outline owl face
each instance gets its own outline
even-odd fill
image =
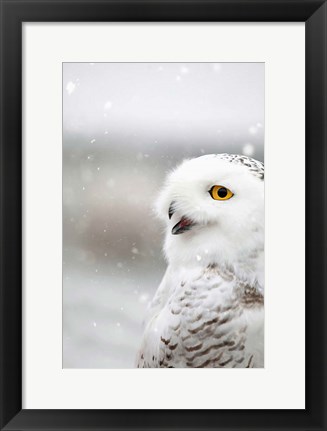
[[[169,261],[184,261],[193,260],[209,262],[218,258],[235,259],[236,255],[245,254],[257,246],[259,242],[263,240],[264,206],[264,194],[263,167],[261,163],[242,156],[216,155],[209,155],[185,161],[175,170],[168,177],[157,206],[159,216],[166,224],[165,252]]]

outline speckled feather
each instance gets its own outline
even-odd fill
[[[262,366],[263,362],[263,295],[257,290],[257,286],[247,285],[245,281],[236,278],[232,271],[219,268],[215,265],[209,265],[190,281],[186,283],[182,281],[177,288],[173,289],[166,304],[161,303],[162,309],[151,321],[147,329],[147,336],[141,349],[138,360],[138,367],[188,367],[197,368],[208,367],[249,368]],[[159,294],[154,300],[157,306],[166,299]]]
[[[215,155],[220,158],[228,161],[231,163],[243,165],[244,167],[248,168],[249,172],[258,177],[259,179],[264,180],[264,164],[261,162],[247,156],[223,153],[224,154],[221,154]]]

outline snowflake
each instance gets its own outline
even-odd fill
[[[255,151],[254,152],[254,147],[251,143],[247,143],[243,146],[242,151],[242,153],[247,156],[253,156]]]
[[[111,101],[107,101],[104,106],[104,109],[107,110],[111,109],[113,104],[112,103]]]
[[[74,92],[76,88],[76,84],[71,81],[69,81],[66,86],[66,90],[69,96]]]

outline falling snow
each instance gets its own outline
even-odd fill
[[[190,70],[189,69],[188,67],[184,66],[183,65],[180,69],[180,73],[186,75],[184,74],[188,74]]]
[[[104,106],[104,109],[107,110],[111,109],[113,105],[113,104],[111,101],[107,101]]]
[[[139,297],[139,302],[144,303],[146,303],[149,299],[149,295],[147,294],[141,294]]]
[[[74,92],[76,88],[76,84],[71,81],[69,81],[66,86],[66,90],[68,94],[69,95],[70,95]]]
[[[222,68],[222,65],[218,63],[214,63],[216,64],[213,64],[213,70],[216,72],[220,72]]]
[[[254,154],[255,150],[254,145],[250,144],[252,143],[247,143],[243,146],[242,150],[242,154],[244,154],[246,156],[252,157]]]

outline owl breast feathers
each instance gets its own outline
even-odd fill
[[[262,163],[246,157],[222,154],[205,156],[187,161],[169,175],[158,202],[158,214],[166,223],[166,235],[164,249],[168,264],[167,270],[151,304],[141,346],[137,358],[137,367],[194,368],[214,367],[219,368],[251,368],[264,366],[264,281],[263,272],[264,250],[264,219],[263,188],[264,168]]]

